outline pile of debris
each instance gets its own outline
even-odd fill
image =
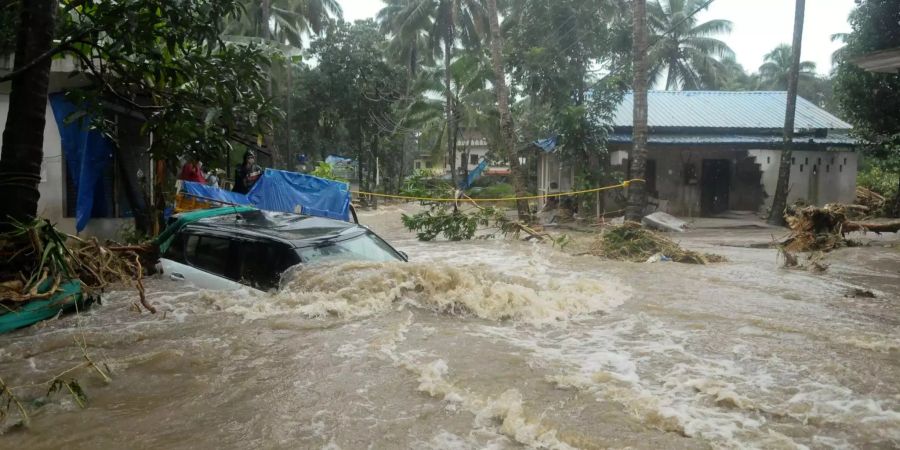
[[[625,222],[624,224],[607,228],[593,244],[589,252],[593,255],[615,260],[638,262],[659,259],[691,264],[705,264],[725,261],[724,257],[718,255],[701,253],[683,249],[675,242],[655,232],[643,228],[640,224],[633,222]]]
[[[887,202],[885,197],[875,192],[861,186],[856,187],[856,204],[866,207],[868,210],[873,212],[882,211]]]
[[[856,231],[880,233],[900,231],[900,221],[882,222],[871,222],[855,221],[850,219],[861,212],[866,212],[869,208],[859,205],[828,204],[823,207],[795,205],[786,210],[785,218],[792,234],[780,245],[787,252],[829,251],[834,249],[853,245],[854,241],[846,240],[845,234]]]
[[[30,224],[16,224],[13,230],[0,234],[0,310],[0,314],[15,312],[26,307],[31,302],[52,300],[48,306],[55,307],[54,297],[72,304],[72,298],[89,298],[94,297],[112,284],[119,283],[132,284],[138,289],[142,306],[153,313],[155,309],[146,302],[142,281],[145,263],[140,259],[148,253],[146,247],[106,247],[93,240],[84,240],[61,233],[47,220],[37,220]]]

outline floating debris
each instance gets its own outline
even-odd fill
[[[780,245],[786,252],[830,251],[837,248],[857,245],[854,241],[845,238],[846,233],[857,231],[881,233],[886,232],[897,232],[900,228],[900,221],[884,222],[864,222],[852,221],[847,218],[851,213],[865,207],[854,205],[828,204],[823,207],[795,205],[787,210],[785,216],[788,225],[791,230],[791,235]]]
[[[675,242],[650,230],[643,228],[640,224],[633,222],[626,222],[621,225],[607,228],[593,244],[589,253],[593,255],[615,260],[638,262],[645,262],[657,255],[667,258],[675,262],[703,265],[727,260],[719,255],[703,253],[683,249]]]

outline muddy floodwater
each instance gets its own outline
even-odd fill
[[[696,229],[677,237],[685,247],[725,255],[730,262],[703,267],[670,263],[643,264],[612,262],[578,254],[584,235],[564,251],[546,245],[498,240],[421,243],[399,226],[399,209],[388,207],[360,218],[410,256],[409,264],[354,263],[303,269],[277,294],[201,292],[160,279],[148,281],[149,298],[161,311],[155,315],[135,313],[132,293],[110,293],[99,308],[0,337],[0,378],[13,387],[44,381],[83,361],[74,338],[86,340],[90,357],[110,369],[111,383],[85,370],[76,374],[89,399],[83,410],[66,394],[44,398],[45,388],[21,388],[22,399],[32,410],[29,429],[7,428],[0,438],[0,449],[224,448],[435,449],[594,448],[897,448],[900,444],[900,244],[894,236],[876,239],[873,246],[839,250],[826,258],[831,267],[823,274],[778,269],[775,250],[749,247],[772,240],[773,229]]]

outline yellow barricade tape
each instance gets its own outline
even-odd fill
[[[483,202],[497,202],[506,201],[529,200],[585,194],[627,187],[633,182],[646,182],[642,179],[631,179],[615,185],[577,191],[572,191],[561,193],[546,194],[529,196],[517,197],[491,198],[480,198],[474,199],[466,197],[460,198],[437,198],[410,196],[374,193],[362,191],[351,191],[352,194],[359,196],[371,196],[375,197],[419,201],[444,202],[458,202],[462,201]]]

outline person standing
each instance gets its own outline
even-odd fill
[[[206,184],[211,187],[215,188],[219,188],[219,175],[218,173],[220,169],[213,169],[207,174],[206,179]]]
[[[242,194],[247,194],[262,174],[262,169],[256,162],[254,151],[248,150],[244,155],[242,164],[236,169],[235,176],[235,183],[233,191]]]
[[[196,182],[204,184],[206,183],[206,178],[203,174],[202,169],[202,163],[196,157],[192,157],[182,168],[181,172],[178,179],[180,180],[187,181]]]

